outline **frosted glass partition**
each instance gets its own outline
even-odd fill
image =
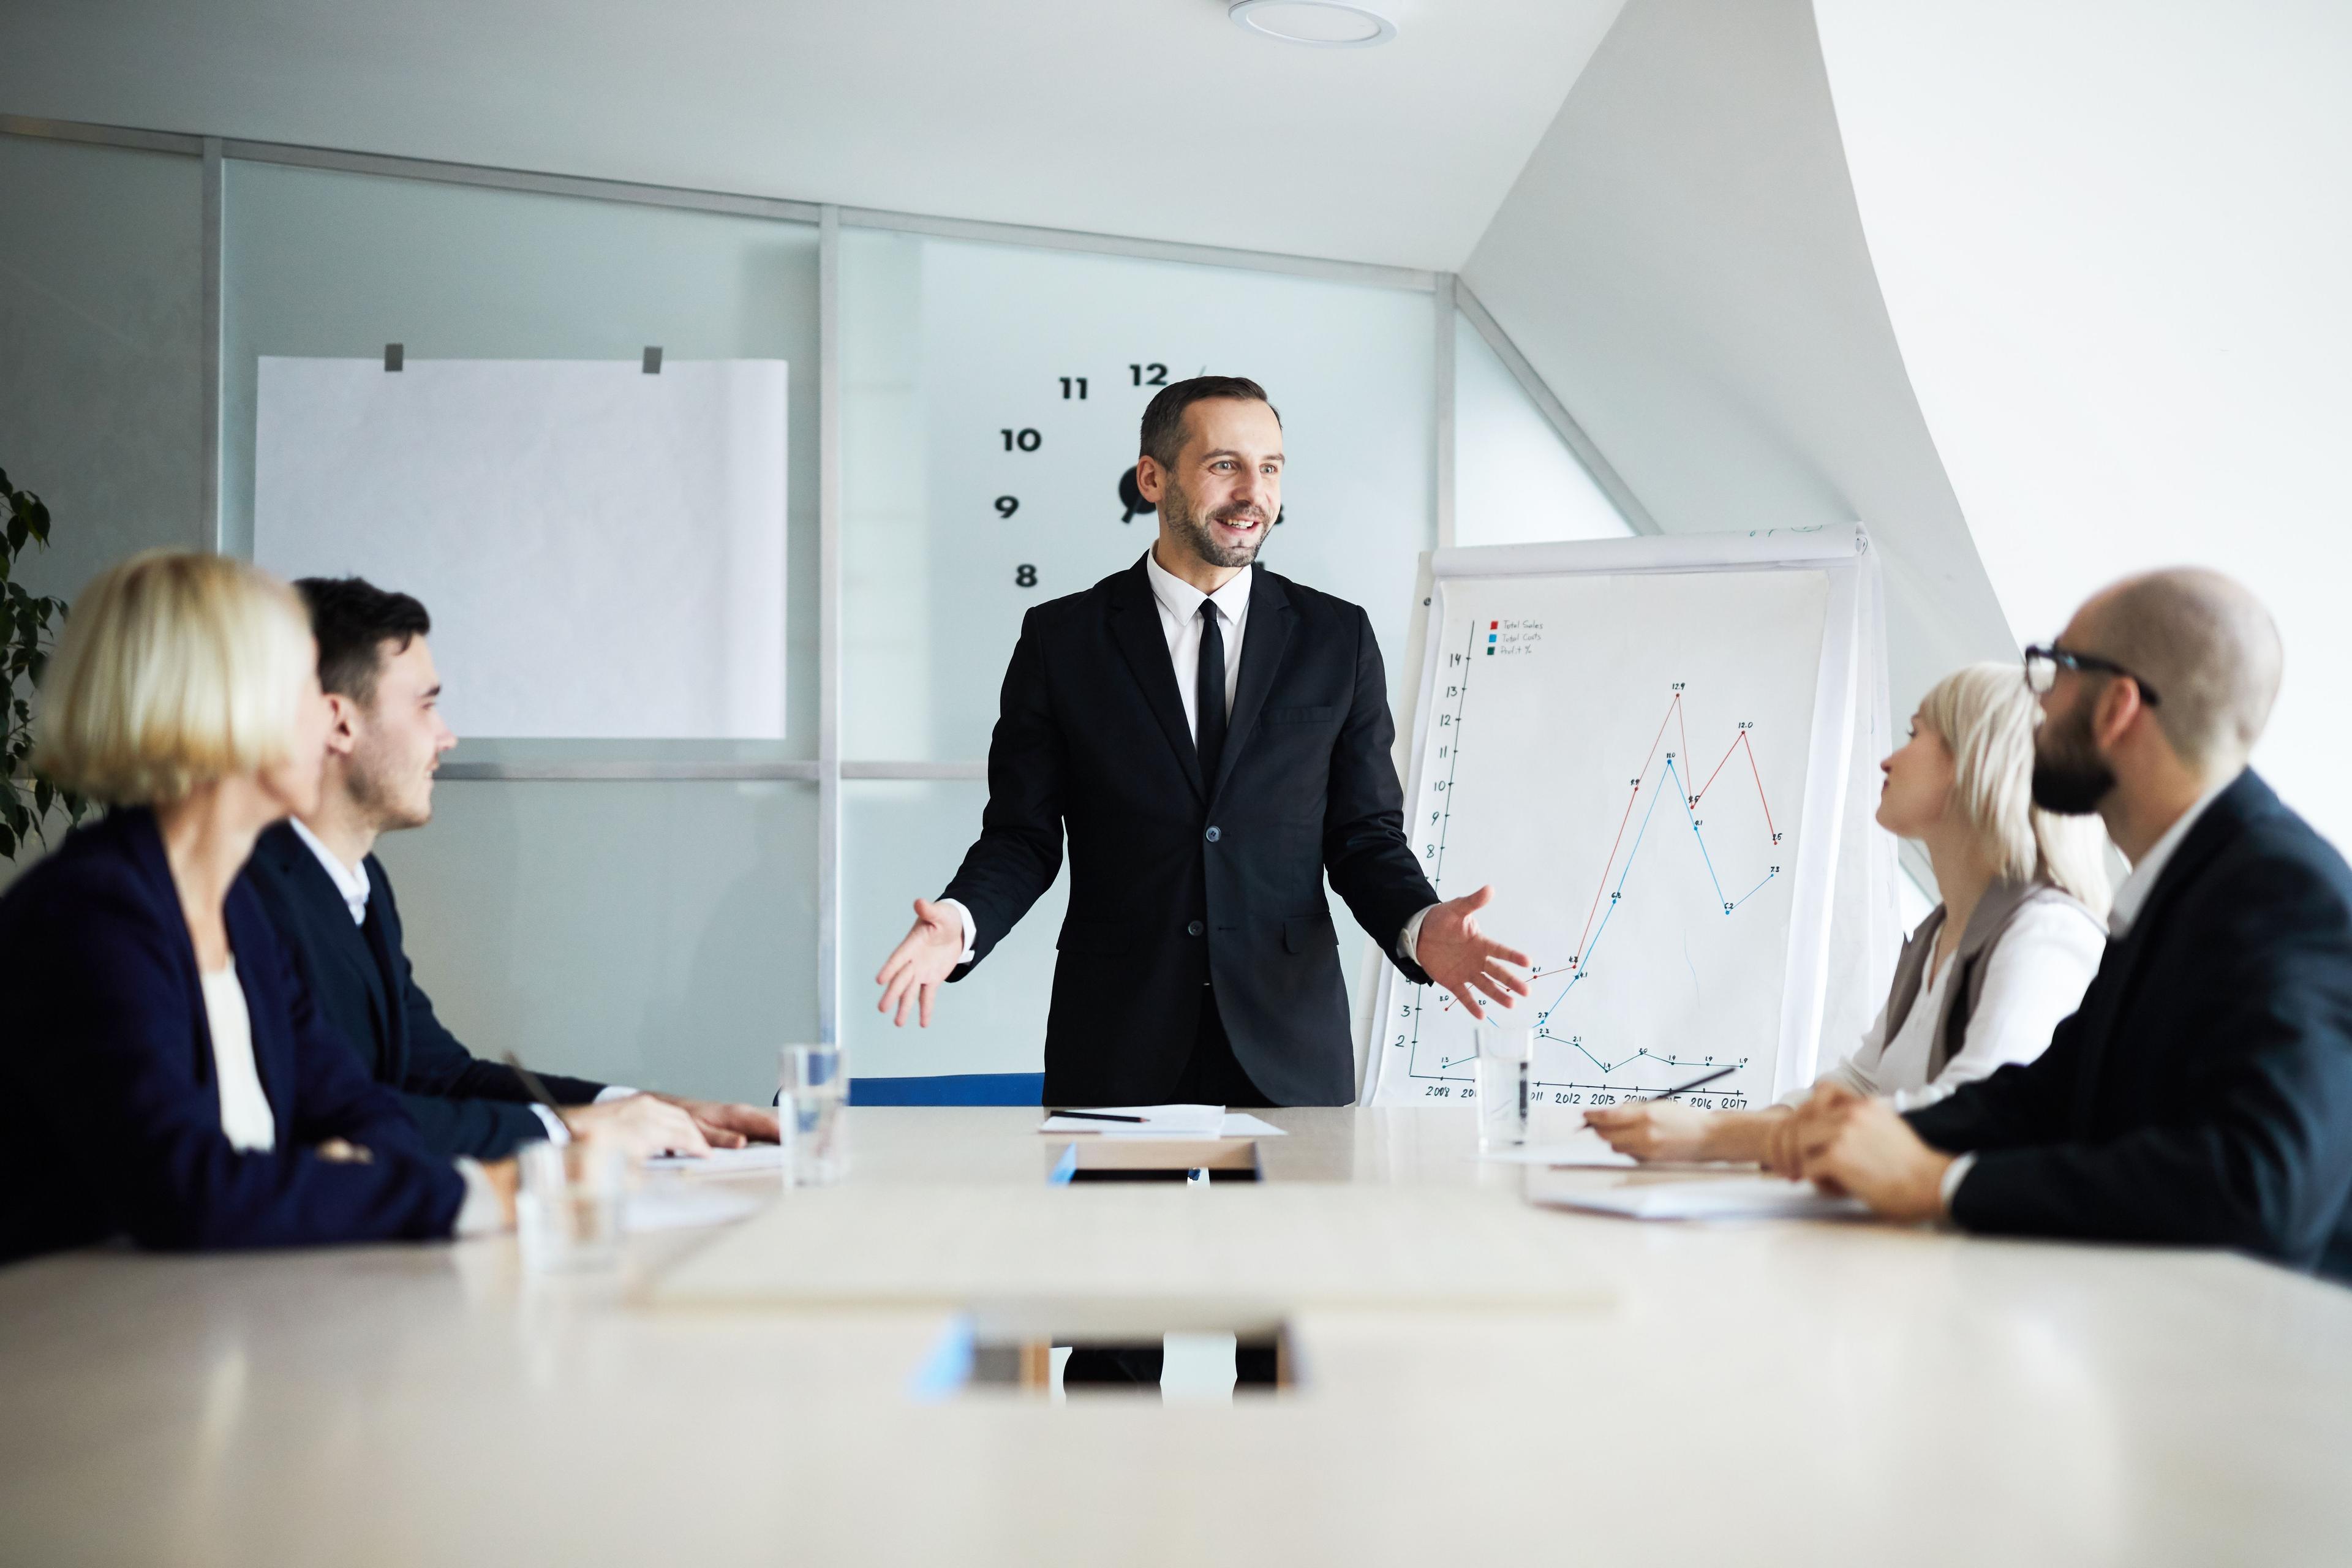
[[[0,213],[5,213],[5,261],[0,261],[0,465],[17,487],[41,494],[53,514],[52,547],[29,550],[21,562],[24,584],[35,592],[71,596],[99,568],[136,550],[166,544],[194,548],[210,542],[204,506],[205,430],[202,166],[194,157],[0,135]]]
[[[818,798],[814,784],[772,782],[444,782],[436,788],[436,819],[426,827],[386,836],[377,847],[402,903],[407,953],[443,1020],[479,1055],[515,1050],[527,1061],[555,1070],[667,1091],[766,1103],[775,1089],[775,1047],[816,1038],[814,845]]]
[[[789,413],[785,731],[781,742],[512,742],[461,747],[457,761],[634,757],[814,758],[816,749],[817,231],[814,225],[233,161],[225,174],[223,532],[229,550],[250,552],[257,358],[264,355],[381,357],[387,343],[401,342],[405,359],[636,360],[651,346],[671,360],[780,358],[793,366]],[[386,522],[397,520],[398,495],[384,498]],[[467,672],[447,668],[444,678],[457,689]],[[666,543],[650,536],[640,546],[651,555]]]
[[[930,1028],[898,1027],[875,1009],[880,993],[872,979],[912,921],[911,900],[939,894],[979,829],[987,787],[978,781],[853,781],[842,785],[843,900],[841,1039],[850,1050],[853,1077],[868,1077],[1040,1071],[1057,935],[1066,905],[1067,868],[1028,915],[969,977],[943,989]]]
[[[1457,312],[1455,326],[1455,543],[1465,546],[1533,542],[1628,536],[1633,531],[1507,366],[1468,320]]]
[[[1427,293],[1218,268],[854,230],[843,234],[841,273],[845,757],[876,760],[971,761],[984,756],[1003,671],[1026,609],[1132,564],[1154,538],[1156,520],[1124,504],[1120,481],[1135,461],[1139,416],[1160,384],[1205,372],[1244,374],[1263,383],[1286,419],[1285,518],[1264,553],[1267,566],[1367,607],[1388,655],[1394,689],[1417,553],[1433,544],[1432,306]]]

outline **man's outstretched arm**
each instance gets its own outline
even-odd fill
[[[911,1008],[928,1027],[939,986],[959,978],[987,953],[1051,886],[1061,868],[1066,761],[1033,634],[1025,620],[1002,688],[999,721],[992,736],[989,766],[990,795],[981,832],[940,901],[915,900],[915,921],[876,976],[883,993],[877,1007],[902,1027]]]

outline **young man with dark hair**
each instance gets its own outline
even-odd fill
[[[1028,613],[1003,683],[982,832],[940,900],[915,901],[916,922],[879,974],[882,1010],[928,1022],[938,987],[979,963],[1056,878],[1066,832],[1073,874],[1045,1041],[1045,1100],[1055,1103],[1345,1104],[1356,1097],[1351,1027],[1324,878],[1408,977],[1444,986],[1476,1017],[1480,994],[1505,1005],[1526,991],[1525,957],[1481,935],[1475,918],[1491,889],[1441,903],[1405,839],[1381,651],[1363,610],[1254,566],[1282,505],[1283,426],[1261,386],[1240,377],[1203,377],[1168,386],[1142,419],[1136,484],[1158,510],[1159,539],[1136,566]]]
[[[669,1149],[696,1153],[778,1135],[773,1111],[760,1108],[672,1099],[552,1074],[538,1075],[564,1107],[560,1115],[539,1105],[512,1068],[478,1059],[439,1022],[403,950],[400,916],[389,880],[372,851],[378,835],[429,822],[434,772],[455,738],[437,711],[440,685],[427,642],[430,616],[415,598],[351,579],[303,579],[295,584],[310,609],[333,721],[319,810],[281,823],[262,835],[247,873],[320,1007],[379,1080],[396,1090],[431,1150],[494,1160],[530,1138],[608,1137],[642,1154]]]

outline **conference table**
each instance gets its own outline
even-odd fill
[[[1346,1185],[1513,1230],[1593,1288],[1556,1302],[1298,1303],[1283,1317],[1291,1383],[1213,1402],[985,1385],[924,1392],[960,1315],[943,1304],[683,1304],[664,1289],[786,1213],[772,1208],[733,1226],[631,1236],[614,1276],[530,1277],[511,1239],[180,1258],[98,1247],[0,1268],[0,1563],[2352,1563],[2352,1290],[2221,1252],[2018,1242],[1861,1222],[1641,1223],[1531,1205],[1528,1196],[1633,1177],[1481,1163],[1460,1111],[1325,1109],[1268,1111],[1257,1187],[1211,1186],[1228,1204],[1292,1187]],[[852,1108],[850,1194],[1032,1203],[1064,1145],[1037,1133],[1034,1108]],[[768,1173],[687,1177],[784,1205],[826,1201]]]

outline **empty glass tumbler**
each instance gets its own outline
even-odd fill
[[[844,1107],[847,1094],[844,1051],[835,1045],[790,1045],[780,1050],[779,1114],[785,1185],[797,1188],[837,1184],[846,1174],[847,1162]]]
[[[1479,1148],[1482,1153],[1526,1145],[1533,1095],[1531,1081],[1534,1066],[1534,1031],[1527,1028],[1486,1026],[1480,1029],[1475,1067]]]
[[[569,1273],[611,1268],[618,1262],[628,1164],[620,1148],[575,1139],[563,1144],[541,1140],[521,1145],[517,1152],[520,1179],[516,1200],[518,1238],[525,1268],[533,1273]]]

